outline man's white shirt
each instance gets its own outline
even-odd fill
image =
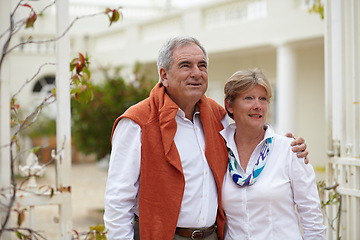
[[[133,239],[133,228],[131,223],[134,213],[138,215],[138,195],[140,174],[141,156],[141,129],[139,125],[127,118],[122,118],[116,127],[113,135],[109,169],[105,197],[105,212],[104,217],[105,227],[109,230],[108,235],[108,239]],[[177,123],[177,130],[174,139],[174,141],[179,153],[185,179],[185,189],[177,225],[179,227],[208,227],[215,223],[218,206],[218,196],[216,184],[211,170],[207,162],[205,155],[205,138],[203,128],[200,119],[200,113],[196,111],[193,117],[193,122],[186,118],[183,111],[180,108],[175,118]],[[222,121],[225,128],[228,124],[228,119],[226,116]]]

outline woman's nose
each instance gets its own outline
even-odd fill
[[[262,110],[261,109],[261,104],[259,99],[255,99],[254,104],[254,109]]]

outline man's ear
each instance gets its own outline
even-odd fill
[[[167,79],[168,75],[166,70],[164,68],[160,68],[159,74],[161,79],[161,81],[164,87],[168,87],[168,83]]]

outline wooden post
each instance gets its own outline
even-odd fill
[[[61,191],[63,196],[63,202],[59,205],[60,225],[60,235],[59,239],[71,239],[72,231],[71,186],[71,123],[70,100],[70,70],[69,66],[70,62],[70,42],[69,33],[59,39],[56,44],[56,93],[57,113],[56,124],[57,146],[57,152],[60,153],[56,163],[58,173],[57,190],[67,189],[69,191]],[[57,36],[61,36],[69,25],[69,0],[63,0],[61,1],[56,1],[56,30]]]

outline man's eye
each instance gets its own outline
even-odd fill
[[[207,65],[205,64],[203,64],[198,67],[201,68],[202,68],[206,69],[207,67]]]

